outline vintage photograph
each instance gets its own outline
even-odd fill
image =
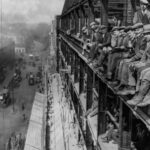
[[[150,0],[0,0],[0,150],[150,150]]]

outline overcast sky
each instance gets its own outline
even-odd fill
[[[2,16],[4,17],[2,17],[4,21],[9,22],[25,21],[32,22],[39,22],[43,21],[50,22],[51,19],[54,18],[55,15],[60,14],[61,14],[64,3],[65,0],[1,0],[0,1],[2,1],[2,7],[0,7],[1,8],[2,8],[3,15]]]

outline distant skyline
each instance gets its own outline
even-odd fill
[[[1,11],[0,12],[1,17],[4,23],[5,22],[13,22],[11,23],[18,22],[26,22],[31,23],[46,22],[50,23],[54,16],[58,14],[61,14],[65,0],[0,0],[1,1],[0,6]]]

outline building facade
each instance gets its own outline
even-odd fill
[[[19,55],[24,54],[26,53],[26,49],[23,47],[15,47],[15,52],[17,55],[21,54]]]

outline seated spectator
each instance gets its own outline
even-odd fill
[[[82,30],[82,34],[83,46],[83,50],[82,54],[84,54],[84,51],[88,49],[87,45],[88,45],[89,42],[90,44],[90,38],[89,34],[88,29],[87,27],[83,27]]]
[[[91,40],[89,44],[86,46],[90,47],[90,51],[88,59],[88,63],[94,62],[93,61],[97,56],[98,44],[101,43],[102,43],[102,35],[100,31],[100,26],[97,24],[99,23],[93,22],[90,24],[90,27],[92,31],[91,36]]]
[[[117,67],[116,68],[114,78],[115,82],[113,83],[118,83],[116,84],[120,83],[121,78],[120,74],[121,76],[122,67],[126,58],[131,58],[134,54],[134,49],[136,41],[134,28],[130,27],[132,28],[127,32],[127,35],[125,39],[124,40],[125,44],[124,42],[125,46],[126,44],[125,49],[129,50],[127,51],[128,52],[124,54],[120,61],[118,61],[116,66],[119,66]],[[116,88],[118,91],[118,87],[119,87],[121,86],[117,86]]]
[[[67,34],[68,35],[69,35],[70,37],[71,33],[69,28],[66,32]]]
[[[104,24],[101,28],[102,36],[102,42],[98,44],[98,51],[100,54],[98,60],[98,61],[95,67],[102,67],[101,70],[103,70],[103,65],[104,61],[108,55],[108,53],[112,50],[111,45],[111,35],[109,31],[108,33],[108,26],[107,28]]]
[[[143,72],[143,73],[140,78],[140,84],[139,89],[135,95],[131,100],[127,101],[127,103],[131,105],[136,106],[136,105],[139,106],[143,107],[149,105],[150,103],[150,89],[149,91],[150,87],[150,69],[146,70],[145,71],[147,72]]]
[[[136,93],[134,97],[130,100],[127,102],[131,105],[144,106],[146,106],[150,104],[150,89],[149,91],[150,87],[150,35],[148,35],[146,36],[147,42],[147,47],[144,54],[143,55],[141,59],[138,63],[133,66],[135,71],[136,71],[137,75],[137,80],[138,80],[137,84]]]
[[[130,39],[130,35],[129,37],[131,30],[132,32],[132,27],[128,26],[130,27],[125,28],[123,27],[117,28],[119,27],[114,27],[112,30],[112,39],[115,35],[116,37],[116,39],[114,39],[116,42],[115,47],[114,45],[111,41],[112,50],[109,54],[108,58],[107,71],[107,78],[108,80],[112,80],[112,76],[114,76],[114,72],[115,74],[117,68],[116,67],[122,58],[125,58],[129,56],[131,48],[131,45],[129,44],[131,40]]]
[[[135,12],[133,20],[133,24],[141,23],[145,25],[150,23],[150,19],[148,7],[149,3],[147,0],[140,0],[140,6],[138,10],[136,11],[138,12]]]
[[[137,24],[133,26],[136,30],[136,42],[134,50],[135,50],[135,55],[129,59],[124,59],[123,63],[122,64],[119,69],[120,69],[118,76],[120,81],[120,85],[114,89],[119,90],[118,94],[120,95],[124,95],[133,94],[135,93],[135,82],[133,76],[132,78],[132,74],[129,68],[131,65],[135,64],[141,59],[142,55],[144,52],[146,48],[146,41],[145,37],[143,33],[143,25],[141,24]]]
[[[80,39],[81,38],[81,34],[78,32],[76,35],[76,37]]]

